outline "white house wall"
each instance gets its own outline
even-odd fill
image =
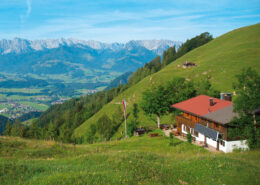
[[[226,153],[231,152],[235,149],[241,148],[240,149],[244,150],[248,149],[248,144],[247,146],[246,140],[229,141],[222,140],[225,142],[225,146],[224,146],[219,143],[219,150],[224,152]],[[217,142],[207,137],[206,140],[207,144],[215,148],[217,148]],[[198,137],[194,136],[196,135],[191,135],[196,138],[196,142],[197,141],[205,142],[204,141],[205,138],[203,134],[199,133],[198,132]],[[182,133],[187,134],[188,134],[184,129],[184,124],[182,124]]]
[[[206,143],[211,146],[215,148],[217,148],[217,142],[207,137],[206,139]]]
[[[226,145],[227,141],[222,141],[225,142],[225,146],[224,146],[219,143],[219,150],[224,152],[227,153],[227,146]]]
[[[194,134],[194,136],[196,139],[196,141],[204,142],[204,135],[200,133],[198,133],[198,137],[197,138]]]
[[[226,150],[226,152],[231,152],[235,149],[240,149],[244,150],[248,149],[248,146],[246,140],[239,140],[237,141],[226,141],[226,146],[225,144]]]

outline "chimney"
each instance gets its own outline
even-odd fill
[[[209,102],[210,106],[213,106],[214,105],[213,98],[209,98]]]
[[[224,100],[224,97],[225,93],[220,93],[220,99],[223,100]]]

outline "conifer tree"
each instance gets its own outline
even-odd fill
[[[174,46],[169,48],[165,51],[164,51],[163,55],[162,66],[164,67],[168,65],[168,64],[172,62],[177,58],[176,53],[175,47]]]
[[[91,128],[87,130],[86,137],[85,138],[86,142],[92,144],[96,139],[95,135],[97,130],[96,125],[95,124],[91,124],[90,127]]]
[[[21,123],[19,119],[16,119],[12,127],[11,134],[13,136],[19,136],[20,135],[20,131]]]
[[[20,128],[19,135],[21,137],[26,137],[26,131],[27,131],[25,126],[23,124]]]
[[[5,132],[4,130],[4,135],[10,136],[11,134],[12,126],[10,121],[9,119],[6,125]]]
[[[38,139],[36,138],[40,138],[40,128],[38,127],[36,122],[34,120],[33,122],[30,126],[29,130],[28,131],[28,137]]]
[[[123,116],[124,114],[120,106],[119,105],[116,111],[112,116],[113,127],[113,131],[117,130],[120,125],[123,121],[124,116]]]
[[[111,138],[113,129],[112,123],[109,117],[105,114],[104,115],[100,117],[97,123],[97,129],[98,133],[102,136],[103,139],[108,140]]]
[[[68,123],[64,123],[66,124],[62,125],[62,127],[60,127],[59,132],[59,139],[64,142],[69,142],[71,141],[72,129],[70,128]]]
[[[134,103],[133,106],[133,112],[134,120],[137,124],[138,120],[138,112],[139,114],[138,104]]]
[[[51,122],[50,122],[48,127],[47,134],[47,138],[52,140],[56,138],[57,134],[56,130],[55,129],[54,124]]]
[[[133,120],[130,121],[127,125],[127,132],[128,136],[131,136],[129,137],[133,136],[134,131],[137,129],[138,123],[138,112],[139,114],[138,104],[134,103],[133,106],[133,118],[134,116]]]

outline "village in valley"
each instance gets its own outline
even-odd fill
[[[0,100],[0,115],[3,115],[7,117],[12,120],[14,120],[22,116],[23,115],[33,112],[39,112],[39,113],[43,112],[47,107],[48,106],[40,102],[42,102],[42,99],[36,99],[38,100],[34,103],[29,103],[25,101],[25,104],[24,102],[20,103],[20,101],[11,100],[7,100],[3,99],[4,100]],[[51,101],[51,105],[61,104],[65,102],[66,99],[61,98],[52,102]],[[37,104],[41,105],[43,106],[37,106]],[[45,102],[46,100],[45,98],[43,101]],[[45,109],[43,109],[44,107]]]
[[[14,120],[17,118],[18,118],[23,115],[31,112],[42,112],[41,110],[35,109],[30,106],[22,104],[17,103],[13,103],[7,102],[9,103],[0,103],[1,108],[2,107],[7,107],[0,110],[0,114],[4,115],[8,115],[9,119]]]

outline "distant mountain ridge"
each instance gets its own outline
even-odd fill
[[[36,40],[29,40],[18,38],[12,40],[0,39],[0,72],[26,75],[30,73],[36,75],[64,75],[70,78],[90,78],[87,82],[96,82],[96,76],[109,75],[109,73],[117,72],[122,74],[130,71],[134,71],[157,56],[160,55],[171,46],[179,47],[182,43],[168,40],[133,40],[126,43],[104,43],[92,40],[87,41],[75,39],[58,39]],[[102,77],[101,81],[107,81],[107,77]]]
[[[81,48],[86,46],[96,50],[101,50],[110,49],[116,51],[126,49],[130,49],[138,47],[143,47],[148,50],[152,50],[157,54],[161,55],[163,51],[170,47],[175,46],[177,49],[182,43],[178,41],[164,40],[132,40],[126,43],[116,43],[118,42],[110,43],[105,43],[93,40],[87,40],[89,41],[84,40],[74,39],[63,39],[65,38],[57,39],[35,40],[30,40],[19,38],[14,38],[13,40],[9,40],[5,39],[0,40],[0,54],[4,55],[10,53],[20,54],[34,51],[38,51],[51,49],[58,48],[64,46]]]

